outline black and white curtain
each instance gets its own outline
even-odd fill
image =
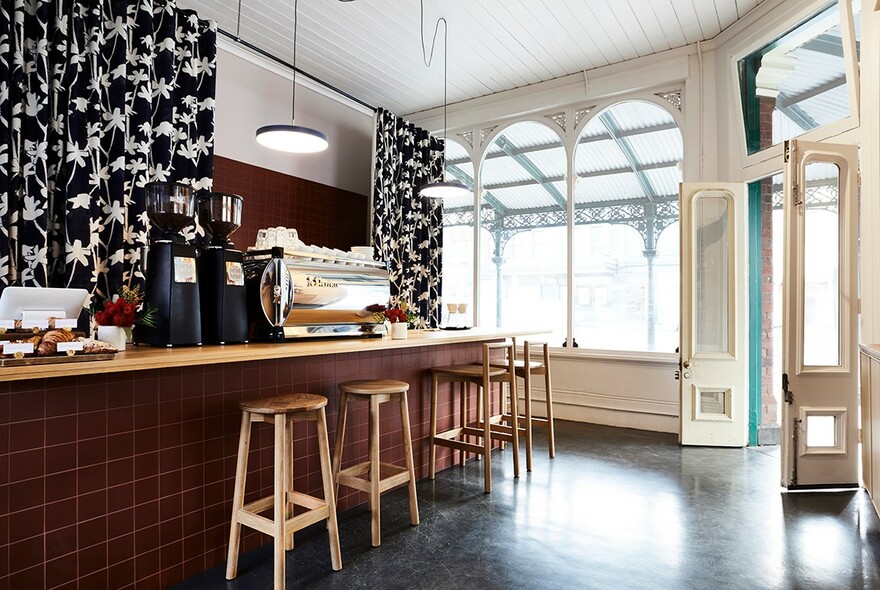
[[[392,299],[394,303],[404,302],[417,312],[423,327],[436,327],[440,320],[442,233],[442,203],[438,200],[419,196],[420,185],[442,180],[444,164],[443,142],[421,129],[383,109],[378,110],[376,121],[373,204],[373,241],[378,260],[390,260]]]
[[[151,181],[180,181],[198,188],[210,188],[213,162],[216,49],[216,24],[200,20],[195,13],[178,9],[176,0],[1,0],[0,5],[0,289],[8,285],[77,287],[109,295],[127,280],[142,281],[141,247],[147,243],[149,223],[145,213],[144,186]]]

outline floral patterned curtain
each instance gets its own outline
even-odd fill
[[[392,298],[395,303],[404,302],[419,314],[421,326],[438,327],[440,319],[442,232],[442,205],[439,200],[420,197],[418,190],[424,183],[442,181],[444,165],[443,142],[421,129],[383,109],[379,109],[376,118],[373,206],[373,240],[378,259],[390,261]]]
[[[178,9],[176,0],[110,0],[83,2],[74,0],[3,0],[0,4],[0,290],[7,285],[78,287],[111,295],[122,282],[143,280],[141,256],[150,225],[145,213],[144,185],[153,180],[180,181],[198,188],[210,188],[213,164],[216,24],[199,20],[195,13]]]

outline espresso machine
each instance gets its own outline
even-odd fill
[[[155,308],[155,327],[136,325],[133,332],[133,341],[137,344],[160,346],[198,345],[202,344],[199,288],[196,262],[197,256],[196,248],[188,243],[180,233],[187,226],[193,224],[196,211],[196,198],[190,187],[179,183],[165,182],[157,182],[146,185],[146,211],[153,228],[151,241],[146,259],[144,304]]]
[[[247,341],[248,324],[247,311],[247,293],[245,287],[242,252],[235,249],[229,236],[241,226],[243,199],[240,195],[221,193],[206,193],[199,196],[199,223],[213,236],[210,245],[201,250],[198,264],[201,307],[201,319],[203,342],[213,344],[239,343]]]

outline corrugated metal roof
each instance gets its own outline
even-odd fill
[[[575,190],[575,203],[582,204],[647,198],[646,183],[657,196],[677,194],[681,173],[677,163],[681,160],[683,152],[681,133],[675,129],[638,132],[675,122],[670,113],[655,104],[642,101],[630,101],[614,105],[607,110],[612,116],[617,137],[579,144],[575,154],[575,171],[579,176]],[[552,192],[564,199],[566,194],[566,155],[559,136],[551,126],[529,121],[515,124],[501,132],[487,152],[498,156],[484,158],[481,171],[481,183],[503,207],[511,211],[557,206],[557,200]],[[597,115],[584,131],[583,136],[609,135],[609,130]],[[465,150],[458,145],[455,152],[450,151],[450,159],[466,157]],[[448,207],[466,206],[471,202],[464,198],[461,203],[449,201]],[[472,175],[473,166],[467,162],[457,166]]]

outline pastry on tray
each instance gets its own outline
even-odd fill
[[[75,338],[73,331],[61,329],[62,330],[52,330],[43,335],[38,347],[36,347],[36,353],[40,356],[45,356],[52,355],[57,353],[57,344],[60,342],[72,342]]]
[[[83,354],[114,353],[118,352],[118,349],[112,345],[106,342],[90,338],[79,337],[76,340],[83,343]]]

